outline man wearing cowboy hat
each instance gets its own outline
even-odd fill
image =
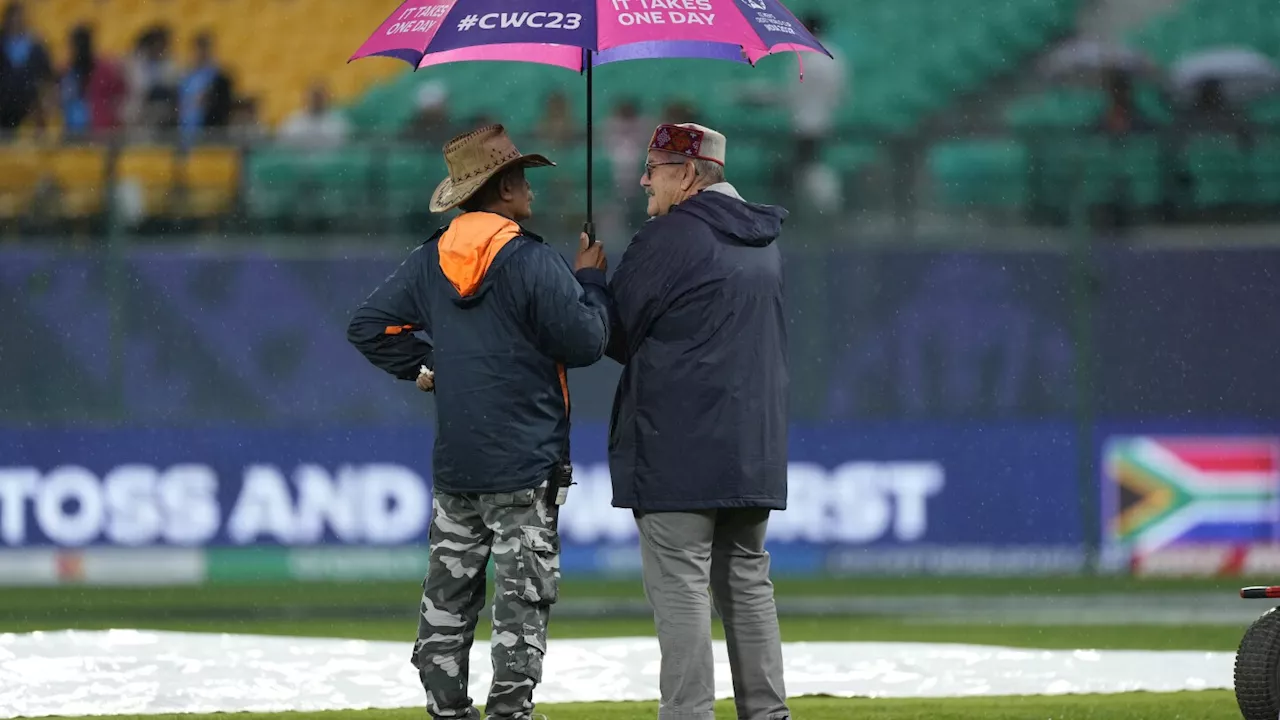
[[[715,692],[710,617],[712,601],[723,620],[739,720],[782,720],[790,717],[785,697],[780,636],[764,539],[770,511],[785,509],[787,493],[787,338],[783,300],[782,259],[776,242],[788,212],[780,207],[748,203],[725,178],[726,137],[710,128],[690,123],[659,126],[651,138],[642,180],[651,219],[631,241],[609,285],[613,317],[607,354],[625,366],[615,400],[609,446],[614,506],[633,509],[640,532],[644,587],[653,609],[661,651],[660,720],[713,720]]]
[[[569,399],[565,368],[588,366],[601,358],[609,336],[601,252],[584,247],[581,284],[560,255],[519,224],[531,217],[533,196],[524,169],[554,165],[542,155],[521,155],[499,124],[456,137],[443,148],[450,175],[438,185],[429,203],[432,212],[463,211],[416,250],[357,310],[347,337],[373,365],[436,395],[437,428],[433,459],[434,495],[428,567],[421,604],[418,635],[412,657],[426,691],[427,709],[433,718],[480,718],[468,693],[469,653],[486,592],[486,567],[492,554],[496,579],[492,648],[494,676],[485,710],[491,720],[529,720],[533,708],[532,691],[541,678],[550,605],[556,601],[559,575],[558,492],[568,461]]]

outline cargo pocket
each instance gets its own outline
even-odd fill
[[[545,652],[545,648],[535,628],[526,625],[522,642],[508,649],[505,653],[504,663],[508,669],[514,673],[530,678],[536,683],[540,683],[542,679],[543,664]]]
[[[521,596],[533,605],[552,605],[558,600],[559,558],[560,547],[558,533],[548,528],[532,526],[521,526],[521,544],[519,560],[524,587]]]

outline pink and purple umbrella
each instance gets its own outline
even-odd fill
[[[460,61],[517,61],[553,65],[586,74],[588,158],[587,197],[588,233],[591,234],[592,196],[592,68],[616,61],[661,58],[703,58],[755,64],[759,59],[778,52],[828,52],[779,0],[523,0],[405,0],[348,61],[374,56],[399,58],[418,68]]]

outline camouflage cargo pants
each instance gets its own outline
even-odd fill
[[[541,679],[550,607],[557,599],[560,563],[558,534],[546,503],[544,486],[514,493],[463,495],[435,492],[430,530],[430,558],[421,605],[418,634],[412,658],[426,692],[427,708],[433,718],[480,718],[468,693],[469,655],[478,618],[486,597],[486,567],[492,553],[496,584],[493,608],[492,658],[494,674],[485,710],[492,720],[528,720],[533,709],[532,692]]]

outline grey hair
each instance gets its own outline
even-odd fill
[[[724,167],[714,161],[698,159],[693,161],[695,172],[698,177],[707,185],[711,185],[725,181],[725,174]]]
[[[662,157],[666,157],[675,162],[685,161],[693,163],[695,174],[699,180],[699,184],[703,187],[726,181],[725,168],[718,163],[709,160],[691,159],[681,154],[664,151],[658,151],[662,153]]]

